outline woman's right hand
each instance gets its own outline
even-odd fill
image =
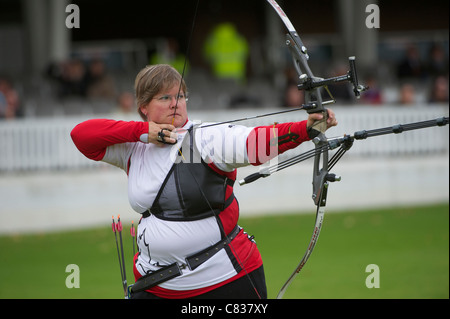
[[[154,122],[150,121],[149,124],[148,139],[148,143],[150,143],[154,144],[158,146],[162,146],[165,144],[160,140],[159,135],[160,131],[164,136],[164,140],[166,144],[175,144],[177,141],[177,134],[172,131],[176,129],[175,128],[174,126],[170,124],[158,124]]]

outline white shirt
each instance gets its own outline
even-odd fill
[[[157,270],[164,266],[177,262],[181,265],[185,263],[185,258],[221,240],[220,230],[215,217],[194,221],[185,222],[161,220],[152,215],[141,220],[138,227],[137,240],[140,253],[136,266],[141,275],[145,275],[149,271]],[[189,120],[183,128],[179,131],[177,144],[160,146],[139,142],[118,144],[108,147],[102,160],[106,162],[119,167],[127,172],[129,160],[130,164],[128,174],[128,196],[131,207],[138,213],[143,213],[151,207],[161,186],[172,166],[182,142],[193,123]],[[201,158],[208,163],[213,162],[221,171],[230,172],[239,167],[249,165],[246,148],[247,138],[253,128],[224,124],[222,125],[194,129],[194,139],[197,149],[201,150]],[[223,248],[219,253],[194,270],[184,269],[182,275],[161,284],[160,287],[173,290],[186,290],[197,289],[219,283],[237,274]],[[194,182],[192,187],[197,187]]]

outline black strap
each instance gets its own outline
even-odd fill
[[[177,262],[150,273],[138,279],[135,284],[132,285],[130,289],[132,294],[149,289],[182,274],[181,269]],[[190,270],[194,270],[202,264],[211,258],[222,249],[228,246],[231,241],[238,235],[241,229],[237,224],[228,236],[228,240],[222,240],[215,244],[197,253],[186,258],[186,263]]]
[[[232,231],[227,237],[228,240],[224,239],[213,245],[195,254],[190,256],[185,259],[188,266],[190,270],[194,270],[209,259],[213,257],[219,251],[229,245],[229,244],[239,233],[241,229],[237,224]]]
[[[137,280],[136,283],[131,286],[131,293],[135,293],[149,289],[161,283],[169,280],[178,276],[182,274],[180,267],[176,262],[170,265],[153,272],[142,277]]]

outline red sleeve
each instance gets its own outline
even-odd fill
[[[307,133],[306,121],[299,122],[293,122],[264,126],[256,127],[252,130],[247,139],[247,151],[249,160],[252,165],[259,165],[283,153],[288,150],[296,147],[302,143],[310,140],[310,139]]]
[[[148,123],[144,122],[124,121],[118,121],[106,119],[92,119],[78,124],[71,132],[71,137],[74,143],[80,152],[90,159],[98,161],[103,159],[107,147],[115,144],[119,144],[127,142],[135,142],[139,141],[142,134],[148,134]]]

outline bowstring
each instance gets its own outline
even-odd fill
[[[188,60],[190,55],[190,51],[193,34],[195,28],[195,24],[197,17],[198,9],[200,0],[197,0],[192,23],[189,37],[186,52],[186,56],[185,56],[181,79],[177,95],[176,102],[173,115],[172,121],[172,125],[174,124],[176,112],[178,106],[179,98],[182,86],[183,80],[184,80],[187,63]]]

